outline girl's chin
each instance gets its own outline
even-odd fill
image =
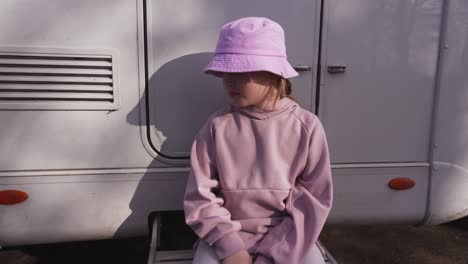
[[[241,107],[244,107],[249,105],[249,103],[244,99],[237,97],[232,97],[231,100],[233,103]]]

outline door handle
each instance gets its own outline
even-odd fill
[[[311,67],[306,65],[296,65],[292,67],[297,71],[311,71]]]
[[[329,65],[327,68],[328,72],[332,74],[342,73],[346,72],[346,68],[348,68],[344,65]]]

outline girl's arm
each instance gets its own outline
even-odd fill
[[[278,263],[300,264],[307,253],[309,252],[316,242],[331,208],[333,195],[332,186],[331,168],[328,147],[325,132],[320,120],[316,117],[310,132],[309,150],[306,167],[300,176],[298,177],[287,201],[286,208],[288,214],[281,223],[273,228],[259,243],[255,253],[257,254],[255,264]]]
[[[230,212],[223,205],[223,199],[215,195],[211,190],[218,187],[216,164],[215,156],[213,154],[213,146],[214,126],[210,118],[198,133],[192,145],[191,152],[191,170],[187,181],[184,199],[184,203],[185,221],[194,231],[197,235],[211,246],[213,246],[219,260],[231,255],[245,248],[244,243],[237,232],[242,228],[238,221],[232,221]]]

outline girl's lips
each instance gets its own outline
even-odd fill
[[[238,93],[230,91],[229,93],[231,96],[240,95],[240,93]]]

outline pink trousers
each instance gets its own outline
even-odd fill
[[[200,240],[194,254],[193,260],[192,264],[220,264],[220,263],[212,247],[208,245],[204,240]],[[302,264],[323,264],[325,263],[322,255],[316,244],[312,249],[306,256]]]

